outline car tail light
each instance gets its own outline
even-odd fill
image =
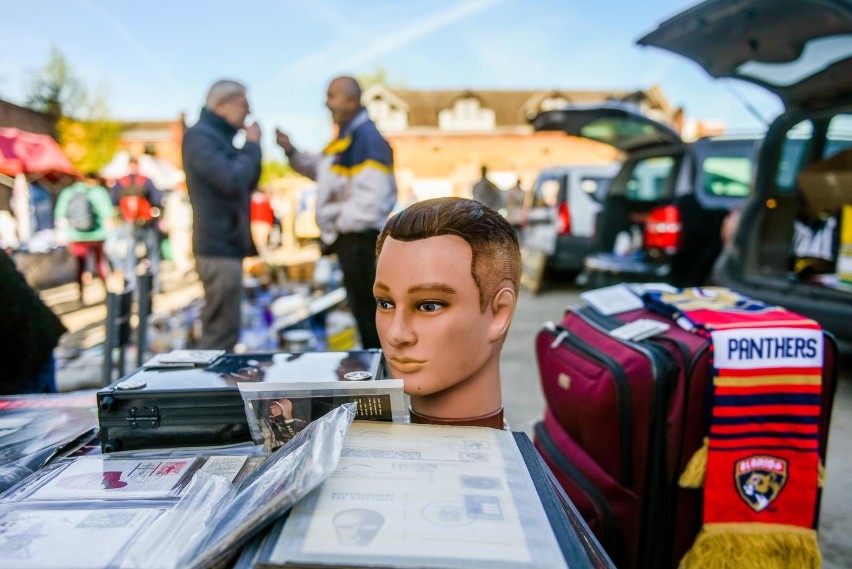
[[[661,249],[668,253],[672,253],[676,252],[679,246],[682,229],[680,214],[677,208],[673,205],[669,205],[652,210],[649,214],[645,225],[644,244],[646,248],[652,248]]]
[[[571,218],[568,203],[563,201],[559,206],[558,211],[559,230],[559,234],[565,235],[566,234],[570,234],[571,228]]]

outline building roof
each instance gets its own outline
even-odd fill
[[[56,123],[56,118],[46,113],[37,111],[14,104],[0,99],[0,127],[6,127],[17,128],[29,132],[39,134],[45,134],[55,137],[56,133],[55,127]]]
[[[437,127],[439,111],[452,108],[458,100],[468,98],[478,99],[482,107],[494,110],[496,127],[527,125],[531,117],[541,110],[542,103],[548,100],[563,100],[567,103],[576,105],[597,104],[615,100],[633,102],[638,100],[658,109],[665,115],[672,116],[673,111],[659,88],[655,87],[648,91],[622,90],[562,90],[558,89],[526,90],[490,90],[466,89],[444,90],[418,90],[391,88],[377,84],[364,91],[365,103],[376,98],[382,98],[393,106],[407,111],[408,127]]]

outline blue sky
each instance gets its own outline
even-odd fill
[[[386,68],[390,81],[415,89],[611,89],[642,89],[658,84],[673,104],[684,106],[689,117],[724,120],[732,132],[755,132],[763,128],[732,92],[731,88],[770,119],[782,109],[776,97],[739,81],[714,81],[694,63],[661,50],[636,46],[635,41],[667,18],[695,3],[691,0],[595,1],[557,0],[362,0],[208,1],[6,0],[3,8],[3,47],[0,51],[0,97],[21,104],[31,75],[46,63],[50,46],[56,46],[66,57],[74,73],[91,88],[105,88],[112,116],[119,119],[174,119],[183,111],[193,123],[211,81],[228,76],[247,83],[254,114],[262,125],[265,147],[270,150],[275,126],[288,130],[299,147],[318,149],[330,134],[329,118],[323,103],[327,80],[340,73],[355,74]]]

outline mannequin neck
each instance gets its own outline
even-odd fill
[[[456,419],[440,418],[423,415],[410,408],[411,422],[415,424],[444,425],[488,427],[503,430],[505,427],[503,416],[503,409],[502,407],[495,412],[484,416]]]
[[[499,353],[488,361],[476,374],[449,388],[433,394],[423,396],[411,395],[411,409],[414,414],[436,420],[459,421],[489,417],[499,412],[502,429],[502,401],[499,362]]]

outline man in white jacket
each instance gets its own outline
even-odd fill
[[[366,348],[380,348],[375,321],[376,306],[372,288],[375,277],[375,250],[377,238],[396,202],[397,189],[393,171],[392,150],[368,116],[360,101],[362,91],[355,78],[343,76],[333,79],[328,87],[326,104],[338,129],[338,136],[319,154],[302,153],[295,148],[288,135],[280,130],[276,131],[277,143],[285,152],[293,169],[317,182],[316,216],[324,253],[336,253],[342,270],[348,302],[356,319],[362,346]]]

